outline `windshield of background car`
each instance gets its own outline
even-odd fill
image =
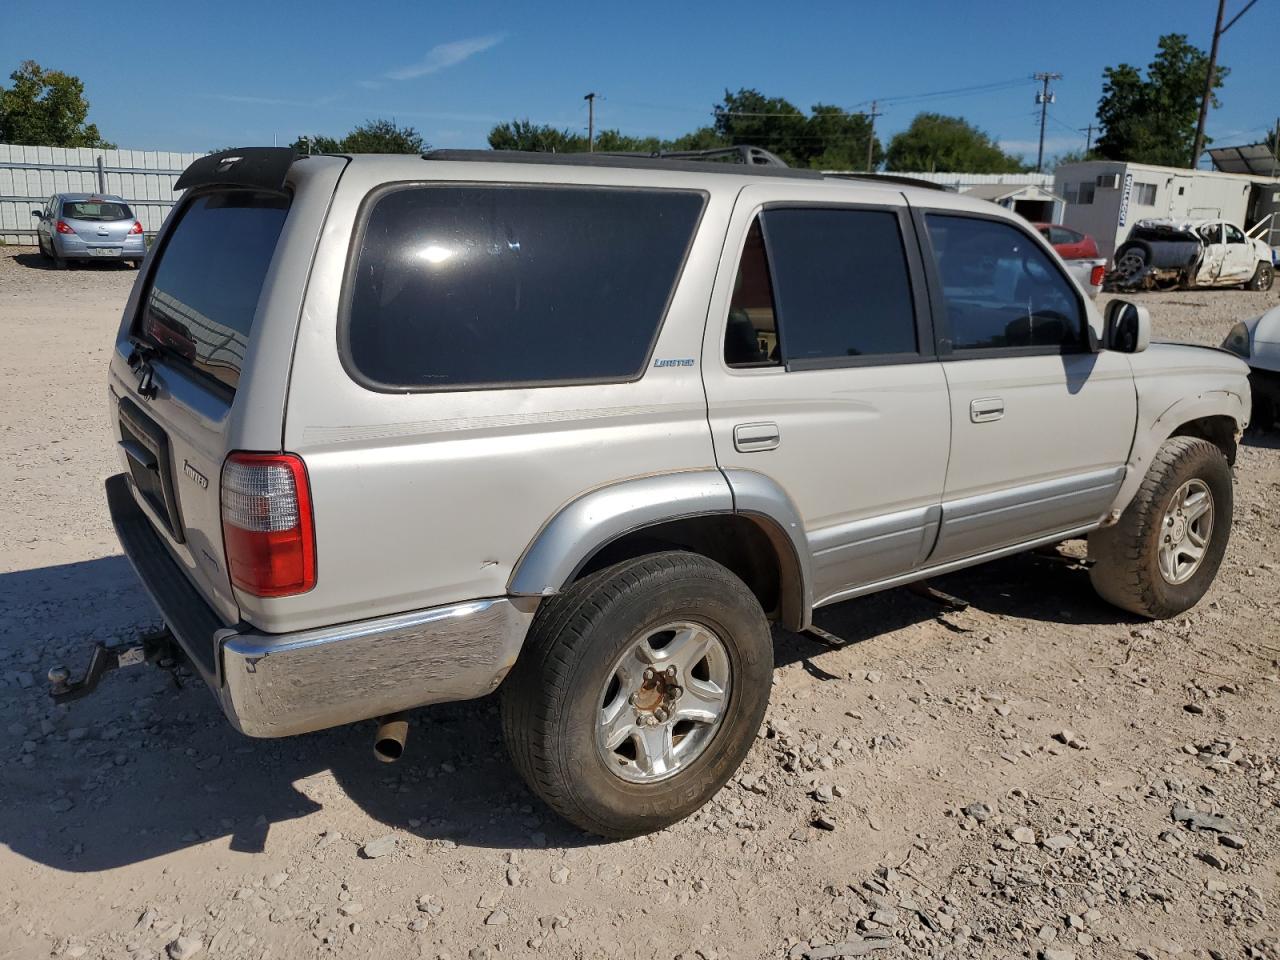
[[[195,370],[233,388],[237,385],[261,291],[289,208],[289,198],[282,194],[237,190],[224,190],[198,196],[185,207],[164,241],[143,306],[140,334],[170,354],[190,364]]]
[[[86,221],[111,221],[127,219],[133,219],[133,215],[129,207],[122,202],[108,201],[68,201],[63,204],[62,217],[66,219],[74,219]]]

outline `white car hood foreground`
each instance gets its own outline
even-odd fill
[[[1242,322],[1249,335],[1249,355],[1245,360],[1252,368],[1271,371],[1280,373],[1280,305],[1259,316]]]

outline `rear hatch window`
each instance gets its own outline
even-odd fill
[[[702,194],[694,191],[542,186],[429,185],[391,188],[376,196],[367,214],[348,273],[343,323],[344,362],[352,376],[369,388],[385,390],[448,390],[619,381],[637,378],[643,372],[705,202]]]
[[[139,333],[163,352],[233,391],[237,385],[259,297],[289,208],[289,198],[283,194],[238,190],[224,190],[196,196],[185,206],[165,242],[142,306]]]
[[[122,202],[110,201],[70,201],[63,204],[62,217],[66,219],[73,219],[92,222],[96,221],[101,222],[132,219],[133,215],[128,206]]]

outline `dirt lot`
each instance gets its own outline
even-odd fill
[[[0,251],[1,370],[0,689],[0,957],[446,957],[813,958],[854,955],[956,957],[1280,957],[1280,438],[1254,438],[1239,452],[1235,535],[1215,588],[1189,616],[1165,623],[1134,622],[1095,599],[1083,569],[1056,557],[1025,555],[943,579],[936,585],[973,603],[956,614],[903,589],[821,610],[818,624],[851,642],[839,650],[778,631],[775,690],[767,724],[741,775],[695,818],[659,835],[622,843],[599,843],[559,823],[525,790],[504,760],[493,701],[420,710],[404,762],[388,768],[372,760],[370,724],[283,741],[251,741],[233,732],[198,683],[177,690],[162,673],[139,668],[111,676],[95,697],[61,710],[48,705],[42,676],[51,663],[83,664],[90,642],[127,636],[156,617],[117,548],[103,505],[101,482],[116,469],[104,419],[105,357],[134,272],[106,266],[56,273],[42,269],[32,251]],[[1159,336],[1217,344],[1232,323],[1277,302],[1277,295],[1229,291],[1148,296]]]

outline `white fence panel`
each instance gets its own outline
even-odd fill
[[[0,241],[6,244],[35,245],[35,219],[31,215],[32,210],[42,206],[52,194],[63,192],[100,192],[99,169],[100,157],[106,193],[122,197],[131,207],[147,234],[155,234],[177,198],[173,185],[183,169],[202,154],[161,151],[103,150],[88,148],[58,148],[0,144]]]

